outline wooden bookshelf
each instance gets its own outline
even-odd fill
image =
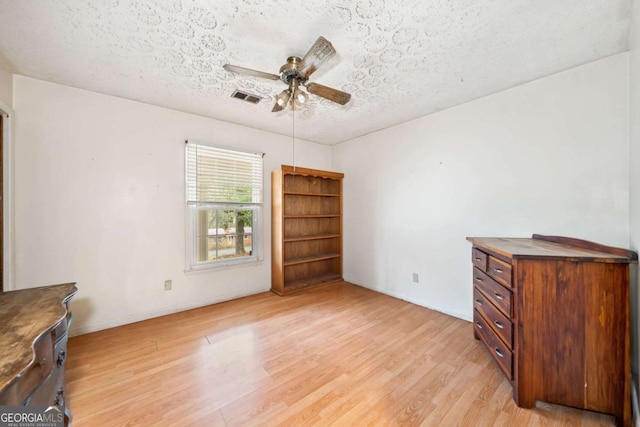
[[[284,241],[285,243],[290,242],[304,241],[315,240],[320,240],[327,239],[338,238],[342,235],[338,234],[328,234],[324,235],[318,235],[300,236],[285,238]]]
[[[282,165],[281,170],[272,171],[272,291],[280,295],[284,295],[310,287],[342,280],[342,180],[344,175],[340,173]]]

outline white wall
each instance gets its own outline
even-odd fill
[[[467,319],[472,318],[471,251],[465,236],[497,236],[528,237],[533,233],[574,236],[612,245],[628,246],[629,231],[628,54],[624,53],[334,146],[333,168],[345,173],[344,227],[345,279],[429,307]],[[419,272],[419,284],[412,283],[412,272]]]
[[[270,282],[270,196],[268,172],[291,160],[291,138],[130,101],[18,76],[14,77],[15,143],[16,284],[20,288],[77,280],[80,292],[72,303],[75,319],[72,333],[82,333],[267,290]],[[302,141],[296,144],[297,165],[345,172],[345,279],[467,319],[471,317],[470,246],[464,236],[528,236],[532,233],[561,234],[590,239],[612,245],[627,246],[629,241],[629,79],[628,66],[629,54],[621,54],[338,145],[332,148]],[[188,138],[265,152],[264,262],[255,266],[184,275],[183,141]],[[164,279],[172,279],[174,291],[163,292]],[[420,284],[411,283],[412,272],[420,273]],[[640,191],[632,186],[632,202]]]
[[[72,302],[74,318],[72,333],[83,333],[189,308],[269,290],[270,283],[270,171],[292,162],[292,138],[113,97],[17,76],[14,88],[15,134],[15,174],[16,284],[21,288],[72,281],[78,282],[79,293]],[[264,261],[257,265],[185,275],[184,142],[188,139],[265,152],[265,208],[263,214]],[[296,140],[296,165],[315,168],[331,169],[331,147]],[[173,279],[173,290],[164,292],[164,279]]]
[[[632,19],[630,39],[630,157],[630,247],[636,251],[640,251],[640,1],[633,0]],[[640,303],[638,288],[640,288],[636,265],[631,286],[632,296],[631,306],[632,310],[632,359],[633,371],[637,376],[640,364],[639,346],[640,340],[639,333],[640,329],[638,312]]]
[[[8,68],[5,64],[4,65],[0,57],[0,104],[3,104],[9,107],[12,107],[13,101],[13,77],[12,73],[8,69]]]

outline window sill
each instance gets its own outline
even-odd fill
[[[241,268],[244,267],[256,267],[263,264],[264,260],[260,258],[250,258],[252,259],[223,262],[208,264],[202,264],[190,267],[184,270],[185,274],[188,275],[208,273],[224,270]]]

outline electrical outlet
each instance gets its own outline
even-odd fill
[[[412,276],[412,280],[414,283],[418,283],[419,281],[419,274],[417,273],[413,273]]]
[[[172,288],[172,280],[165,280],[164,285],[164,290],[167,291],[171,290]]]

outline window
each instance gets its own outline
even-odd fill
[[[186,149],[186,198],[188,223],[187,230],[187,266],[188,270],[254,261],[260,259],[260,224],[262,204],[263,174],[262,153],[252,153],[204,145],[187,140]]]

